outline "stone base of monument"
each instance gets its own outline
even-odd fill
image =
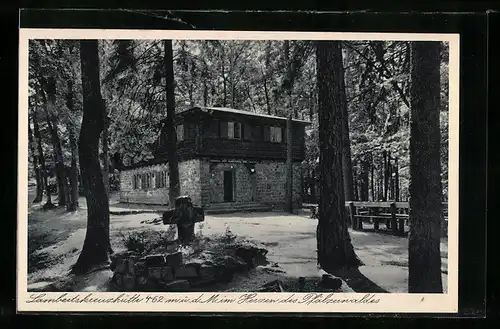
[[[111,270],[114,272],[111,290],[124,291],[196,291],[196,288],[203,287],[218,283],[229,283],[236,273],[243,273],[261,264],[266,263],[265,257],[267,250],[251,246],[236,246],[229,252],[230,246],[226,248],[227,253],[217,255],[209,260],[202,260],[198,262],[183,259],[183,255],[180,251],[148,255],[142,255],[132,252],[118,253],[112,256]]]

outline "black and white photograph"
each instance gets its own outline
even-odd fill
[[[182,296],[204,299],[204,304],[226,303],[236,311],[272,309],[280,306],[298,310],[319,303],[325,312],[352,295],[366,305],[393,296],[418,295],[417,302],[441,294],[453,310],[457,306],[458,250],[458,138],[457,117],[458,39],[457,35],[375,34],[324,33],[315,38],[313,33],[251,33],[187,31],[159,31],[155,34],[81,30],[67,35],[26,31],[20,74],[20,138],[20,185],[20,197],[18,287],[27,291],[18,303],[32,307],[76,306],[75,300],[87,299],[100,304],[105,296],[141,299],[152,307],[196,309],[196,302],[182,305]],[[297,305],[287,306],[285,301],[265,301],[280,296],[297,299]],[[394,301],[395,306],[412,310],[410,302]]]

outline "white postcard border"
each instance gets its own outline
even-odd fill
[[[17,304],[19,312],[220,312],[267,312],[306,313],[310,312],[383,313],[391,312],[404,313],[454,313],[458,311],[458,226],[459,102],[459,34],[384,33],[288,32],[236,31],[146,30],[90,29],[20,29],[19,45],[19,94],[18,139],[18,191]],[[206,292],[184,293],[112,293],[108,292],[46,293],[27,293],[27,242],[28,196],[27,192],[28,180],[28,43],[29,39],[187,39],[208,40],[219,39],[232,40],[237,39],[260,40],[375,40],[422,41],[449,41],[449,130],[448,263],[448,288],[446,294],[404,294],[324,293],[319,297],[314,297],[305,293],[257,293],[253,299],[241,293]],[[236,299],[232,302],[220,302],[225,299]],[[34,300],[35,295],[39,295],[38,302]]]

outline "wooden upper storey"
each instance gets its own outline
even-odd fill
[[[177,141],[177,152],[180,158],[206,157],[213,158],[239,158],[285,160],[287,151],[286,118],[260,114],[226,108],[207,108],[195,107],[177,114],[176,119]],[[305,127],[309,122],[293,119],[292,124],[292,137],[293,141],[292,150],[294,161],[302,161],[305,157]],[[156,146],[156,157],[164,157],[167,152],[167,137],[163,128]]]

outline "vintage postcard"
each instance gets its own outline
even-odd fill
[[[416,312],[447,313],[458,312],[458,238],[459,34],[444,34],[118,30],[73,29],[20,29],[17,311],[76,312],[240,312],[334,313],[339,312]]]

